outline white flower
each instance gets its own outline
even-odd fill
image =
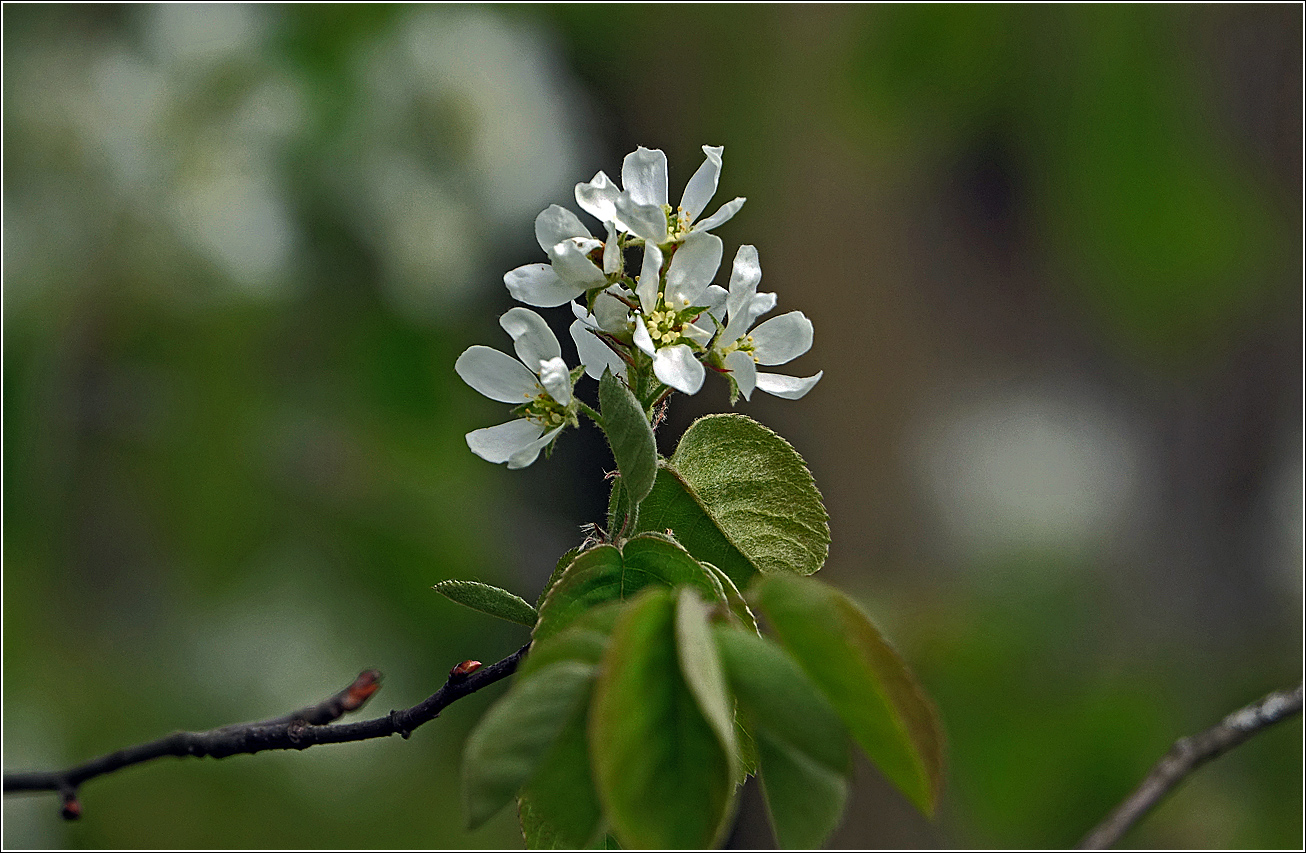
[[[742,207],[745,200],[741,196],[722,206],[716,213],[700,222],[695,222],[716,192],[721,168],[723,146],[702,146],[707,158],[685,187],[680,205],[674,213],[668,205],[667,158],[661,150],[651,150],[641,146],[624,159],[622,171],[623,192],[601,170],[592,181],[576,185],[576,198],[579,205],[602,222],[615,224],[617,228],[659,245],[682,240],[694,231],[705,232],[727,221]]]
[[[793,311],[767,320],[749,332],[755,319],[775,306],[775,294],[756,293],[762,276],[756,248],[746,244],[737,251],[725,300],[726,322],[712,344],[709,359],[728,370],[745,400],[750,399],[754,388],[787,399],[798,399],[805,395],[823,376],[823,371],[811,377],[801,378],[757,371],[757,365],[777,365],[786,363],[808,351],[813,343],[813,326],[801,311]],[[721,294],[712,294],[718,306]]]
[[[716,236],[703,231],[695,231],[677,248],[663,280],[660,273],[664,255],[656,244],[647,241],[641,272],[636,290],[642,310],[636,315],[633,342],[653,359],[654,374],[662,383],[688,394],[695,394],[701,387],[706,373],[691,344],[706,345],[711,335],[692,322],[700,312],[691,310],[703,306],[702,300],[719,266],[722,254],[722,242]]]
[[[589,290],[607,285],[610,274],[619,272],[622,263],[614,223],[606,223],[607,241],[596,240],[575,214],[559,205],[552,205],[536,217],[535,232],[538,243],[550,258],[550,264],[539,263],[524,265],[505,274],[504,281],[511,295],[520,302],[539,307],[558,307]],[[601,267],[591,258],[592,252],[603,249]]]
[[[563,359],[558,341],[543,319],[533,311],[518,306],[501,315],[500,324],[513,338],[518,360],[486,346],[472,346],[462,353],[455,364],[455,370],[470,386],[491,399],[516,405],[520,414],[518,418],[500,425],[467,433],[466,440],[471,450],[488,461],[507,464],[510,469],[523,468],[533,463],[542,449],[555,439],[565,426],[577,424],[572,392],[573,381]]]
[[[627,362],[599,337],[629,344],[632,328],[628,301],[633,295],[618,286],[614,286],[598,294],[594,301],[594,311],[590,313],[578,303],[571,303],[575,319],[570,328],[571,336],[576,344],[579,357],[587,375],[595,379],[600,379],[605,369],[609,369],[617,376],[625,379]]]

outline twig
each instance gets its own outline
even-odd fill
[[[64,818],[79,818],[82,809],[76,795],[79,786],[92,778],[165,756],[222,758],[239,754],[252,754],[266,750],[302,749],[321,744],[352,742],[398,734],[406,739],[414,729],[436,718],[446,706],[512,674],[529,649],[530,643],[497,663],[482,667],[471,661],[455,666],[442,688],[417,705],[374,719],[351,724],[324,725],[359,707],[379,688],[379,675],[374,671],[364,671],[350,686],[322,702],[289,715],[254,723],[231,725],[204,732],[177,732],[160,739],[110,753],[62,771],[4,773],[3,793],[52,791],[62,794]]]
[[[1296,689],[1270,693],[1259,701],[1233,712],[1220,723],[1196,735],[1179,739],[1142,782],[1119,806],[1081,841],[1079,849],[1105,849],[1119,840],[1142,816],[1162,799],[1170,790],[1198,767],[1240,744],[1258,732],[1303,710],[1303,688],[1300,684]]]

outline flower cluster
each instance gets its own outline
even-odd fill
[[[760,371],[757,367],[784,364],[808,351],[813,341],[812,323],[798,310],[753,324],[776,306],[776,294],[757,292],[762,273],[755,246],[743,245],[735,256],[727,289],[713,284],[723,256],[723,241],[710,231],[733,217],[746,199],[735,198],[704,219],[699,218],[717,191],[723,147],[702,146],[707,159],[687,183],[678,208],[669,206],[667,162],[664,152],[640,147],[623,160],[620,188],[602,171],[574,188],[578,206],[602,224],[603,239],[596,238],[573,212],[552,204],[535,219],[535,236],[550,262],[524,265],[505,274],[504,283],[515,300],[543,309],[570,304],[576,318],[570,329],[582,366],[568,371],[555,336],[536,312],[518,306],[502,316],[501,325],[512,336],[519,360],[487,347],[472,346],[459,357],[455,369],[472,387],[495,400],[517,404],[517,420],[467,434],[470,449],[485,459],[517,468],[531,464],[567,425],[578,425],[578,412],[591,413],[573,394],[574,385],[582,373],[598,380],[606,369],[621,377],[648,409],[674,390],[693,395],[702,387],[708,368],[723,375],[730,384],[732,402],[757,390],[788,399],[800,399],[820,380],[823,371],[805,379]],[[627,272],[626,251],[643,249],[637,275]]]

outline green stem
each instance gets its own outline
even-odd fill
[[[606,433],[606,429],[604,421],[600,413],[582,401],[583,400],[576,399],[578,410],[589,418],[602,430]]]

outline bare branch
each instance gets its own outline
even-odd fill
[[[1261,730],[1303,711],[1303,688],[1300,684],[1296,689],[1272,692],[1257,702],[1231,713],[1219,724],[1196,735],[1179,739],[1137,788],[1109,815],[1080,842],[1079,849],[1104,849],[1114,844],[1149,810],[1155,805],[1176,785],[1199,766],[1235,747]]]
[[[398,734],[407,739],[413,730],[433,719],[448,705],[512,674],[529,649],[529,643],[508,657],[487,667],[471,660],[454,667],[444,685],[418,705],[374,719],[350,724],[324,725],[362,706],[379,687],[379,674],[371,670],[361,673],[354,683],[326,700],[289,715],[253,723],[230,725],[204,732],[177,732],[155,741],[119,750],[62,771],[4,773],[3,793],[57,791],[63,798],[62,816],[71,819],[81,816],[81,807],[76,795],[79,786],[90,779],[164,756],[224,758],[233,755],[283,749],[301,750],[320,744],[352,742]]]

